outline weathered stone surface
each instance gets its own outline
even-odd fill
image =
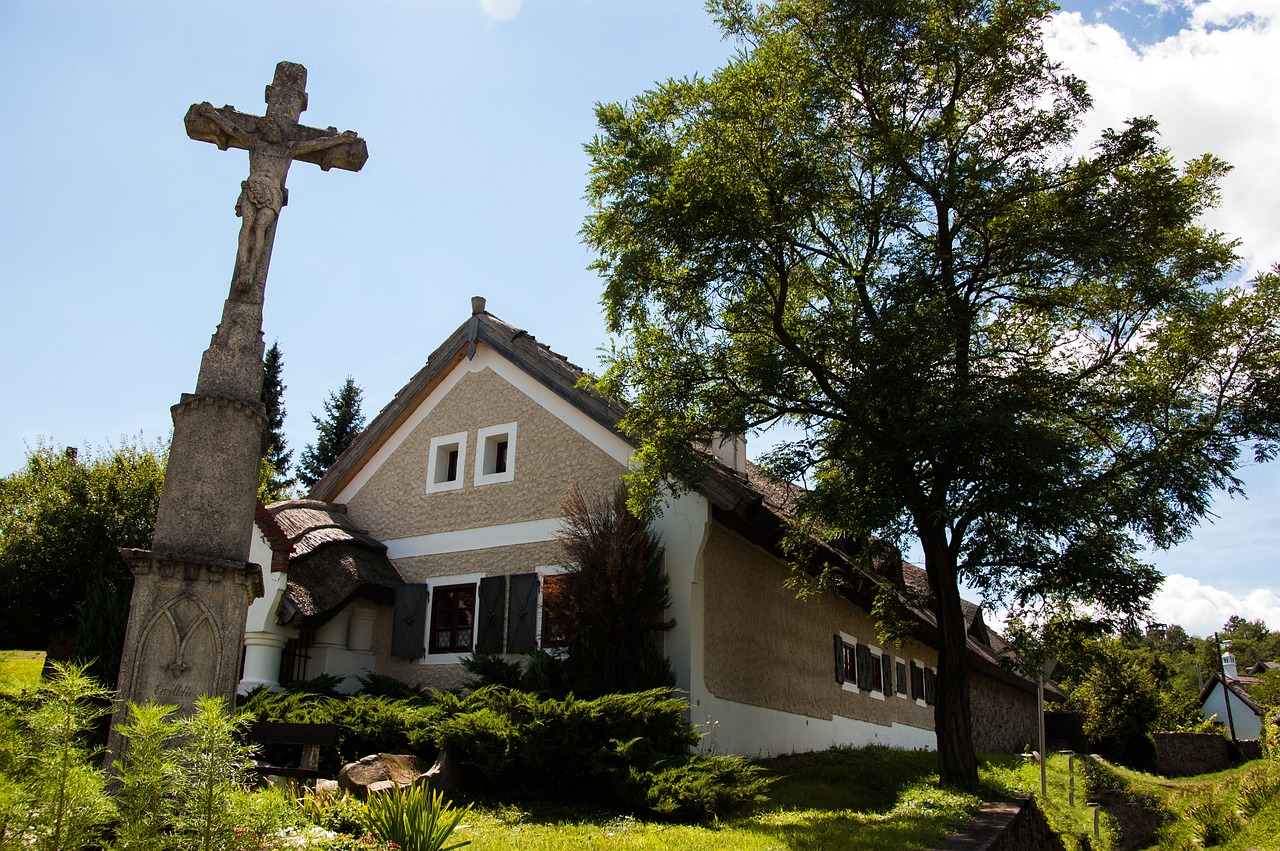
[[[403,787],[411,785],[419,775],[424,774],[430,767],[425,761],[415,755],[389,754],[384,753],[365,757],[355,762],[343,766],[337,779],[340,788],[363,800],[374,784],[389,782]]]
[[[1231,761],[1227,739],[1216,733],[1169,732],[1153,734],[1156,747],[1157,773],[1166,776],[1187,776],[1218,771],[1230,767]]]
[[[461,767],[457,759],[447,750],[441,750],[434,764],[424,773],[418,776],[414,781],[414,785],[424,785],[434,792],[440,792],[448,796],[456,792],[460,785],[461,779]]]
[[[250,168],[234,212],[242,219],[231,289],[219,324],[202,359],[194,394],[184,394],[172,410],[174,429],[151,551],[131,550],[123,553],[135,577],[114,721],[122,722],[127,702],[161,701],[188,710],[202,694],[234,698],[239,671],[247,605],[263,592],[260,566],[247,563],[252,536],[265,412],[260,400],[263,350],[262,315],[266,278],[278,215],[287,198],[285,180],[291,161],[299,158],[328,168],[360,169],[368,153],[355,133],[301,127],[296,120],[307,106],[306,71],[300,64],[281,62],[266,93],[267,113],[261,118],[203,104],[193,106],[185,119],[190,137],[249,151]],[[113,725],[106,764],[120,753],[122,741]]]

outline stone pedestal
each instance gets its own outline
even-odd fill
[[[142,703],[152,699],[188,712],[202,695],[233,695],[238,682],[246,614],[250,601],[263,594],[261,568],[253,563],[172,557],[143,550],[123,550],[122,554],[134,575],[134,586],[120,674],[116,711],[109,747],[110,753],[120,754],[117,725],[127,714],[123,711],[128,701]]]

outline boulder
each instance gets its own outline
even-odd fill
[[[411,785],[415,779],[429,768],[425,761],[415,755],[393,754],[383,753],[364,757],[355,762],[343,766],[338,777],[338,784],[341,789],[348,792],[361,799],[365,798],[369,788],[372,784],[389,781],[401,787]]]
[[[447,750],[441,750],[434,764],[425,772],[419,775],[414,781],[414,785],[424,785],[434,792],[439,792],[447,796],[452,796],[460,786],[460,776],[461,770],[458,760]]]

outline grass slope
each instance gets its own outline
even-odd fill
[[[868,748],[857,750],[844,749],[764,760],[760,763],[777,781],[769,792],[770,802],[754,812],[707,826],[670,825],[588,813],[569,808],[521,810],[509,807],[477,811],[455,838],[472,840],[471,851],[560,851],[564,849],[624,849],[628,851],[789,851],[793,849],[871,851],[878,849],[928,849],[945,836],[962,828],[981,802],[979,797],[938,788],[936,780],[936,758],[934,753]]]
[[[38,684],[44,663],[45,653],[37,651],[10,651],[0,651],[0,690],[16,691],[26,687],[33,687]]]

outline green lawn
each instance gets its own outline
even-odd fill
[[[559,851],[563,849],[661,849],[665,851],[771,851],[845,849],[856,851],[878,849],[927,849],[965,825],[981,799],[937,788],[935,754],[875,748],[839,750],[760,761],[769,773],[778,779],[770,791],[769,802],[757,811],[707,826],[670,825],[607,815],[596,816],[573,809],[533,808],[526,812],[513,807],[481,810],[468,817],[468,826],[455,837],[472,840],[472,851]],[[992,789],[996,796],[1006,790]]]
[[[16,690],[38,684],[46,653],[38,651],[10,651],[0,651],[0,690]]]

